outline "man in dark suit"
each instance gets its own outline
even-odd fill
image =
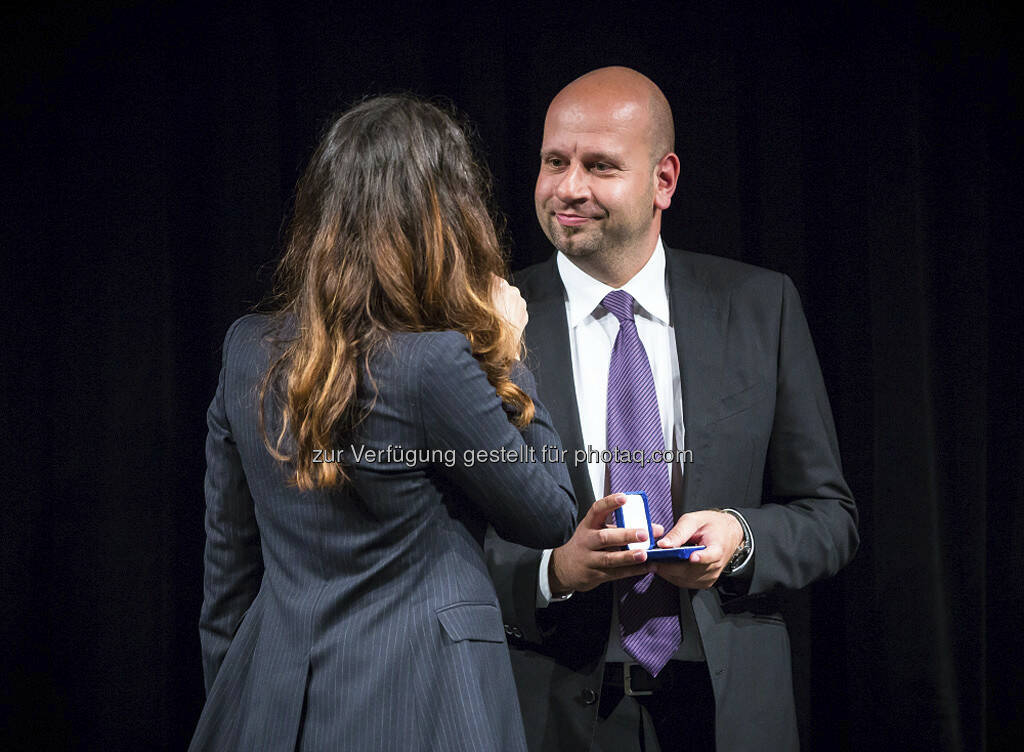
[[[636,71],[605,67],[573,81],[554,98],[547,112],[535,198],[539,222],[559,253],[517,276],[531,316],[525,334],[540,394],[563,441],[582,519],[571,541],[543,554],[488,537],[489,564],[502,604],[529,746],[533,750],[751,749],[792,750],[798,746],[787,631],[771,593],[833,575],[852,558],[857,546],[856,509],[842,474],[832,417],[810,335],[795,289],[786,276],[734,261],[664,248],[660,238],[661,212],[669,207],[679,174],[670,107],[657,86]],[[663,546],[704,545],[689,561],[651,563],[642,551],[622,550],[634,532],[609,529],[590,504],[610,492],[653,489],[664,486]],[[649,405],[649,429],[682,457],[648,472],[645,488],[625,488],[624,469],[587,449],[614,449],[613,440],[632,442],[640,424],[619,425],[639,411]],[[621,407],[624,392],[633,394],[628,410]]]

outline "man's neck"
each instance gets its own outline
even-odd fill
[[[653,238],[642,246],[629,250],[618,249],[605,254],[598,258],[594,255],[579,257],[566,255],[569,260],[582,271],[597,280],[613,288],[620,288],[641,271],[651,258],[657,245],[658,236],[656,233]]]

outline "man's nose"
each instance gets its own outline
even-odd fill
[[[582,202],[589,198],[589,188],[585,171],[581,165],[575,163],[564,173],[556,188],[556,197],[564,203],[569,204]]]

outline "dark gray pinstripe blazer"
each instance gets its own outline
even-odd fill
[[[508,539],[533,548],[561,545],[573,532],[576,509],[564,465],[536,463],[461,463],[464,450],[536,447],[559,443],[545,408],[536,401],[536,420],[522,432],[513,428],[464,337],[455,331],[398,335],[370,363],[379,393],[356,441],[340,446],[352,463],[353,483],[343,491],[302,493],[285,483],[285,469],[267,453],[257,424],[256,393],[269,362],[266,316],[245,316],[226,335],[219,385],[208,414],[205,594],[200,623],[207,700],[190,748],[194,750],[525,750],[522,725],[497,598],[485,564],[482,542],[488,523]],[[348,444],[379,450],[393,446],[455,450],[457,464],[354,461]],[[520,367],[513,377],[532,397],[537,393],[531,374]],[[364,382],[358,396],[369,405],[371,387]],[[272,411],[267,413],[271,432],[279,423]]]

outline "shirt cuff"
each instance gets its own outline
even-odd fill
[[[733,515],[740,523],[743,529],[745,538],[749,543],[749,549],[747,554],[739,564],[731,570],[727,576],[732,577],[741,574],[753,559],[754,551],[754,539],[751,528],[745,518],[739,511],[729,508],[721,510]]]
[[[552,553],[552,549],[544,549],[540,561],[538,576],[538,585],[536,599],[536,608],[546,608],[550,603],[564,601],[572,596],[572,592],[562,595],[552,595],[549,582],[548,573],[550,560]]]

